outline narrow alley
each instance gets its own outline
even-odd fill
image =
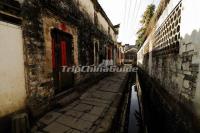
[[[0,0],[0,133],[200,133],[200,17],[197,15],[200,11],[200,0],[98,0]]]

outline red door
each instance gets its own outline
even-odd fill
[[[56,93],[58,93],[62,91],[64,91],[72,87],[73,86],[74,78],[74,74],[71,72],[62,72],[62,66],[66,66],[68,67],[72,66],[73,62],[73,55],[72,40],[72,36],[68,34],[57,29],[53,29],[51,33],[52,37],[52,58],[53,72],[54,84]]]

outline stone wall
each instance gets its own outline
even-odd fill
[[[78,1],[68,0],[70,1],[62,0],[58,1],[54,0],[49,1],[33,0],[25,0],[22,6],[22,18],[23,16],[22,24],[24,43],[25,64],[26,76],[26,84],[28,99],[27,103],[28,107],[32,112],[35,115],[44,109],[45,111],[52,104],[51,100],[55,97],[52,72],[52,52],[51,41],[52,41],[50,33],[51,29],[56,28],[61,30],[72,35],[73,39],[73,49],[74,55],[73,59],[74,65],[93,65],[94,61],[94,40],[99,42],[99,46],[102,51],[105,46],[103,45],[113,43],[117,40],[115,40],[103,30],[99,29],[94,23],[91,19],[90,13],[83,12]],[[75,74],[75,81],[74,85],[77,85],[81,83],[95,75],[100,75],[98,74],[77,73],[79,74]]]
[[[169,94],[163,87],[159,85],[159,82],[157,82],[146,73],[145,71],[139,70],[138,73],[137,84],[139,95],[138,93],[142,106],[142,110],[144,117],[145,123],[148,129],[148,132],[153,133],[199,133],[200,131],[198,119],[196,119],[196,116],[191,114],[182,104],[175,99],[174,100],[174,96],[170,95]]]
[[[152,32],[138,53],[138,65],[155,81],[177,102],[179,103],[191,113],[193,117],[199,118],[200,111],[199,104],[200,106],[199,93],[200,88],[199,83],[200,78],[199,69],[199,63],[200,65],[199,54],[200,49],[199,46],[199,36],[200,38],[199,30],[200,26],[196,24],[199,23],[199,18],[193,14],[199,12],[198,6],[193,6],[199,4],[199,0],[194,0],[192,3],[188,0],[171,0],[160,18],[154,28]]]

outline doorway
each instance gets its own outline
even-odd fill
[[[73,87],[74,81],[74,73],[72,72],[62,72],[62,66],[71,67],[73,64],[73,54],[72,39],[73,39],[71,35],[62,31],[57,29],[53,29],[51,32],[52,40],[52,61],[53,73],[55,92],[56,94],[69,89],[72,87]]]

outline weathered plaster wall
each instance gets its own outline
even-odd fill
[[[68,24],[64,21],[54,15],[50,13],[48,16],[43,16],[43,20],[44,34],[45,43],[46,51],[46,66],[47,64],[46,70],[48,73],[52,73],[52,45],[51,30],[54,28],[60,29],[61,30],[72,35],[73,39],[73,45],[72,43],[74,50],[74,65],[78,65],[78,34],[77,27]],[[65,27],[65,29],[62,29],[62,27]]]
[[[95,10],[95,8],[93,7],[95,7],[94,3],[90,0],[76,0],[79,2],[81,11],[86,12],[89,16],[89,17],[94,24],[94,19],[95,13],[97,14],[98,24],[98,25],[100,29],[101,30],[106,32],[107,34],[111,36],[113,40],[116,40],[116,35],[113,29],[109,24],[108,22],[104,17],[100,11]],[[110,32],[109,34],[108,30],[110,26]]]
[[[42,111],[44,111],[40,109],[43,108],[48,105],[50,100],[53,96],[54,92],[52,80],[52,75],[50,74],[46,74],[46,55],[44,38],[43,25],[41,13],[42,12],[41,8],[41,4],[39,1],[33,0],[29,0],[31,1],[25,1],[22,6],[22,13],[23,19],[22,26],[24,43],[25,63],[26,77],[27,95],[28,97],[26,102],[29,109],[34,112],[34,115],[37,115],[38,112]]]
[[[144,69],[144,67],[147,67],[143,64],[147,63],[148,66],[148,62],[145,62],[145,55],[149,53],[149,47],[150,37],[148,37],[146,41],[145,41],[143,46],[142,44],[142,46],[138,52],[137,53],[137,65],[142,68]]]
[[[194,110],[200,117],[200,66],[199,68],[200,62],[200,20],[199,16],[194,15],[200,12],[200,7],[199,9],[200,1],[198,0],[193,0],[192,2],[188,0],[184,0],[183,3],[183,7],[181,29],[181,34],[182,40],[180,49],[180,53],[184,59],[185,65],[184,63],[184,68],[190,78],[184,77],[184,84],[185,88],[184,91],[188,92],[193,95],[188,95],[188,93],[186,93],[186,99],[190,98],[193,103],[193,107],[196,109]]]
[[[110,32],[111,35],[113,40],[117,40],[117,36],[113,29],[111,29]]]
[[[178,102],[188,109],[191,114],[196,115],[200,114],[199,108],[200,102],[200,94],[199,96],[200,88],[199,82],[200,78],[199,67],[200,62],[199,57],[200,45],[199,47],[200,39],[199,41],[200,36],[199,32],[200,26],[199,27],[200,19],[193,14],[195,14],[200,11],[199,4],[200,4],[198,0],[191,1],[187,0],[182,0],[182,3],[178,0],[171,0],[169,4],[159,20],[156,25],[154,30],[144,44],[138,53],[138,62],[139,66],[149,74],[149,76],[162,86],[165,91],[170,95]],[[148,49],[149,50],[145,50],[149,44]],[[144,51],[148,51],[147,53]]]
[[[99,24],[100,29],[104,30],[107,34],[108,32],[108,28],[109,26],[107,22],[103,16],[102,16],[100,12],[97,13]]]
[[[27,102],[30,109],[36,115],[41,112],[45,109],[51,105],[51,100],[55,97],[52,72],[52,60],[51,39],[50,30],[53,28],[65,29],[65,32],[69,33],[73,36],[74,56],[74,65],[93,65],[94,61],[94,38],[98,39],[100,49],[103,50],[104,45],[117,40],[113,40],[105,31],[99,30],[90,18],[91,12],[87,13],[83,12],[79,5],[82,3],[77,3],[77,1],[69,0],[60,0],[58,3],[57,0],[51,0],[51,2],[47,2],[38,0],[26,0],[22,5],[22,11],[23,21],[22,25],[24,41],[25,56],[26,58],[25,64],[25,69],[27,73],[27,80],[26,80],[28,100]],[[85,83],[85,80],[89,78],[94,77],[95,74],[79,73],[75,75],[75,85],[78,85],[80,83]],[[88,4],[84,3],[86,7],[82,7],[86,8]],[[90,9],[93,10],[93,8]]]
[[[73,56],[74,54],[73,60],[74,58],[73,62],[74,64],[72,65],[78,66],[79,64],[78,59],[79,55],[78,50],[78,31],[76,26],[72,25],[69,24],[57,16],[56,16],[49,12],[50,13],[46,13],[43,17],[42,15],[44,31],[44,36],[46,51],[46,63],[45,69],[46,75],[52,75],[53,68],[52,67],[52,45],[51,30],[54,28],[60,29],[61,30],[72,35],[73,39],[72,43],[73,47]],[[80,82],[81,78],[80,73],[76,73],[75,76],[75,82],[73,83],[78,84]]]
[[[94,14],[95,10],[93,2],[90,0],[77,0],[80,6],[81,11],[82,11],[88,14],[90,19],[91,19],[94,24]]]
[[[115,35],[114,31],[110,26],[106,20],[99,11],[97,14],[99,23],[100,30],[101,29],[107,33],[107,34],[111,36],[113,40],[116,40],[116,33]]]
[[[25,108],[26,93],[25,84],[24,60],[23,53],[23,48],[22,31],[20,27],[21,26],[18,26],[0,21],[0,59],[1,63],[0,70],[0,117],[3,117],[17,111],[21,110]]]

